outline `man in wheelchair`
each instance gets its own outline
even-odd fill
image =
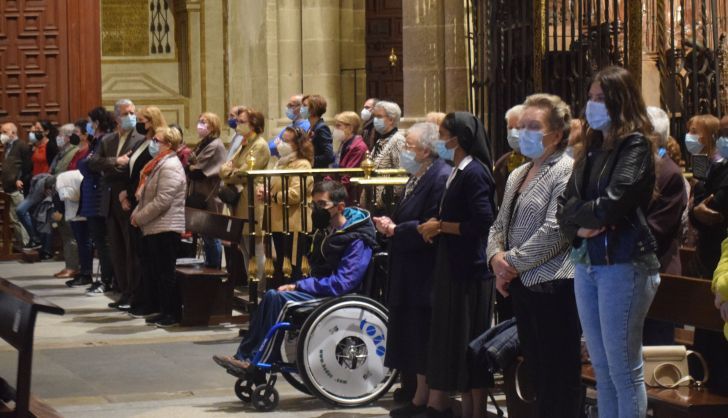
[[[347,192],[343,185],[336,181],[325,180],[314,185],[311,206],[314,231],[309,259],[311,267],[311,276],[266,292],[250,324],[249,332],[242,340],[234,356],[214,355],[213,360],[220,366],[237,374],[246,372],[252,368],[251,360],[260,347],[269,329],[275,325],[286,303],[301,302],[327,297],[339,296],[354,292],[360,287],[371,259],[373,250],[376,246],[376,234],[369,212],[355,207],[346,207]]]

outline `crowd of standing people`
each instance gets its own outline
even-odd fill
[[[244,370],[284,303],[352,293],[360,284],[374,248],[384,243],[389,253],[387,367],[398,369],[409,382],[403,405],[391,411],[391,416],[453,417],[452,393],[463,394],[458,416],[484,418],[487,389],[493,385],[492,375],[476,366],[468,344],[490,328],[494,317],[514,316],[528,375],[536,389],[536,406],[540,417],[580,417],[582,334],[596,375],[599,417],[644,418],[647,406],[642,359],[643,342],[671,344],[674,325],[645,320],[663,273],[681,273],[679,248],[691,228],[697,231],[698,276],[711,278],[721,256],[721,244],[726,238],[728,122],[706,114],[691,118],[684,144],[691,155],[707,155],[707,173],[691,184],[683,177],[679,144],[669,136],[669,120],[663,110],[646,107],[637,84],[626,69],[612,66],[594,75],[585,107],[579,116],[558,96],[536,93],[505,114],[511,151],[494,163],[489,139],[480,120],[468,112],[428,115],[428,121],[414,124],[405,132],[398,126],[403,113],[397,103],[368,98],[360,113],[345,111],[326,122],[327,101],[320,95],[292,95],[283,111],[291,122],[272,138],[264,138],[266,116],[250,106],[233,106],[226,122],[210,111],[198,115],[193,149],[186,146],[180,126],[168,125],[160,109],[152,105],[138,110],[130,100],[119,100],[112,111],[97,107],[86,118],[58,127],[46,120],[34,123],[25,142],[10,122],[1,126],[5,155],[1,185],[12,201],[11,215],[18,245],[39,250],[41,258],[52,258],[54,230],[61,236],[65,266],[58,274],[72,287],[85,286],[88,296],[116,292],[110,306],[163,328],[180,322],[180,305],[174,269],[185,222],[185,206],[246,218],[251,204],[258,220],[265,218],[263,201],[271,206],[269,225],[277,258],[277,275],[290,263],[292,282],[268,291],[248,335],[234,356],[215,356],[215,362],[230,370]],[[300,187],[300,179],[284,185],[275,179],[267,188],[261,179],[249,184],[249,169],[358,168],[368,151],[377,169],[403,168],[410,177],[402,189],[389,196],[379,187],[368,203],[348,176]],[[696,332],[696,347],[702,344],[719,388],[728,377],[726,340],[717,334]],[[306,234],[299,211],[310,208],[314,243],[323,257],[311,258],[311,277],[302,277],[302,255],[296,240]],[[205,265],[217,269],[223,265],[223,245],[218,239],[202,236]],[[264,271],[263,221],[244,231],[256,233],[254,254],[259,277]],[[727,301],[718,293],[714,304],[728,321]],[[93,252],[99,255],[100,275],[93,279]],[[227,149],[222,139],[226,127],[235,131]],[[386,199],[395,199],[395,211],[385,214]]]

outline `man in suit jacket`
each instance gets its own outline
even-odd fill
[[[108,208],[109,221],[108,226],[108,233],[114,270],[115,284],[121,296],[117,302],[109,304],[110,307],[128,310],[132,291],[138,283],[138,276],[135,268],[134,255],[130,247],[130,241],[128,227],[130,221],[129,212],[123,210],[121,203],[118,198],[119,194],[126,186],[129,176],[128,168],[130,153],[138,143],[144,141],[145,137],[136,131],[135,105],[129,99],[122,99],[117,102],[114,109],[118,124],[117,130],[103,137],[99,152],[91,157],[88,164],[90,169],[102,174],[105,185],[102,201],[102,208]]]
[[[30,183],[32,168],[32,154],[29,146],[23,141],[18,139],[17,129],[16,125],[12,123],[4,123],[0,129],[0,140],[4,148],[4,157],[2,166],[1,181],[3,191],[11,196],[11,201],[9,211],[10,219],[14,232],[17,246],[22,247],[29,244],[29,235],[19,220],[16,213],[16,208],[23,200],[22,190],[24,185]]]

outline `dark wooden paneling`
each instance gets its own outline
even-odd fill
[[[392,100],[403,106],[403,75],[402,64],[403,60],[402,39],[402,5],[401,1],[379,0],[368,0],[366,4],[366,51],[367,97],[377,97],[381,99]],[[390,64],[389,57],[393,48],[398,58],[395,67]]]
[[[38,119],[48,119],[56,123],[64,123],[84,114],[93,106],[100,103],[100,68],[98,2],[79,0],[6,0],[0,2],[0,122],[12,121],[19,125],[21,137],[25,136],[29,126]]]

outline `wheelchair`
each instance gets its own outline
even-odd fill
[[[259,350],[252,359],[253,369],[243,374],[228,370],[230,374],[238,378],[234,387],[236,396],[245,403],[251,403],[257,411],[270,411],[275,409],[279,402],[279,394],[275,386],[279,374],[296,389],[305,394],[314,396],[338,407],[356,407],[372,403],[388,392],[396,379],[396,372],[384,366],[387,332],[388,312],[381,302],[358,293],[339,297],[287,303],[278,321],[267,333]],[[386,271],[386,253],[375,254],[366,276],[362,291],[378,298],[383,295],[383,288],[374,280],[375,272]],[[273,355],[273,350],[278,350],[281,360],[268,361]]]

